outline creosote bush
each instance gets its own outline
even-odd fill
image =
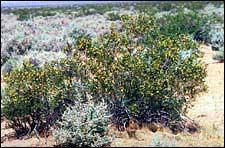
[[[74,87],[73,88],[74,81],[73,77],[77,72],[71,72],[71,68],[78,69],[73,61],[64,59],[59,62],[53,62],[49,64],[46,64],[41,68],[35,65],[34,61],[25,61],[22,68],[17,68],[10,72],[4,75],[4,82],[7,84],[4,90],[5,94],[2,99],[2,103],[4,107],[2,109],[3,114],[10,122],[10,126],[16,130],[17,134],[21,133],[26,134],[29,130],[32,131],[36,125],[37,127],[36,131],[40,131],[52,124],[57,120],[67,104],[73,103]]]
[[[204,80],[206,73],[203,63],[199,60],[200,54],[197,43],[190,37],[184,34],[180,34],[176,36],[171,36],[161,35],[161,28],[157,27],[154,18],[155,17],[145,16],[139,16],[135,17],[131,16],[123,16],[122,18],[124,23],[122,29],[121,27],[122,32],[118,32],[112,25],[111,33],[103,35],[98,44],[93,44],[92,48],[87,48],[85,61],[86,69],[89,73],[89,77],[85,83],[89,86],[90,92],[94,97],[96,102],[99,102],[98,98],[101,97],[106,98],[106,101],[110,107],[113,117],[113,123],[123,125],[127,123],[132,116],[142,122],[164,122],[168,123],[172,120],[179,120],[181,114],[185,114],[198,93],[205,90]],[[164,115],[153,118],[153,114],[163,111],[166,115],[165,119],[160,118]]]

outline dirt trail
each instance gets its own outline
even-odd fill
[[[215,63],[217,62],[211,58],[215,53],[209,46],[201,45],[201,49],[204,53],[203,61],[208,64],[207,69],[207,74],[206,83],[208,87],[208,91],[200,95],[196,100],[192,109],[189,111],[188,116],[194,119],[199,122],[202,128],[200,133],[193,134],[185,133],[181,133],[175,136],[165,129],[164,128],[164,132],[158,132],[156,133],[171,138],[175,138],[177,141],[177,146],[224,146],[224,63]],[[115,130],[112,132],[114,139],[111,146],[129,146],[133,147],[138,146],[144,146],[142,147],[150,146],[151,141],[155,134],[151,132],[147,129],[143,128],[143,129],[137,131],[137,135],[138,139],[129,138],[126,132],[119,132]],[[35,136],[31,138],[26,140],[20,140],[16,139],[8,140],[1,144],[2,147],[9,146],[40,146],[44,147],[47,146],[51,146],[54,144],[54,140],[49,136],[48,145],[45,145],[45,141],[43,137],[40,142]],[[7,133],[11,133],[14,131],[11,129],[4,129],[4,121],[1,125],[1,136]]]

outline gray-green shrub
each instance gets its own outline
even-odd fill
[[[168,138],[156,133],[156,135],[155,133],[151,142],[150,147],[178,147],[177,142],[174,137],[172,140]]]
[[[216,51],[218,52],[213,56],[213,59],[218,60],[220,62],[224,62],[224,47],[222,47],[218,50],[220,51]]]
[[[65,146],[72,146],[70,145],[81,147],[85,146],[90,147],[100,147],[105,145],[108,144],[110,140],[108,136],[108,123],[109,121],[107,109],[107,105],[103,103],[98,104],[94,104],[90,99],[88,102],[84,102],[81,100],[81,96],[76,98],[76,103],[72,106],[68,107],[64,113],[61,120],[58,122],[59,126],[59,128],[53,131],[53,134],[58,144],[58,145]]]
[[[218,49],[224,46],[224,28],[223,30],[222,26],[216,28],[212,28],[209,34],[210,38],[210,42],[212,46],[212,49],[215,50],[220,50]]]

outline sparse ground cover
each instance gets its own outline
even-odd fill
[[[153,4],[154,8],[143,3],[138,3],[134,5],[120,5],[122,9],[118,9],[110,5],[101,10],[102,6],[91,6],[78,8],[48,9],[40,9],[41,13],[35,14],[34,10],[16,10],[11,12],[18,15],[8,14],[8,10],[3,10],[1,22],[1,70],[1,100],[7,98],[0,107],[3,111],[1,125],[1,146],[53,146],[57,144],[68,144],[72,143],[76,145],[103,146],[106,141],[111,140],[110,146],[224,146],[224,65],[223,61],[224,47],[224,22],[223,3],[219,2],[212,4],[196,2],[194,8],[192,3],[181,3],[176,4],[170,3]],[[141,60],[149,56],[154,59],[151,70],[157,69],[157,63],[165,56],[173,59],[175,65],[182,69],[183,67],[176,63],[185,58],[186,65],[190,64],[188,56],[194,59],[188,71],[181,70],[185,82],[174,81],[181,84],[180,90],[176,90],[176,85],[170,84],[175,89],[170,92],[158,78],[158,83],[151,83],[157,91],[150,87],[147,92],[146,85],[151,80],[142,79],[143,69],[150,70],[145,67],[151,64]],[[141,114],[142,107],[136,99],[140,94],[148,98],[160,96],[158,105],[145,100],[142,104],[150,102],[154,109],[164,111],[160,118],[166,116],[169,120],[160,120],[160,125],[158,118],[145,113],[147,109],[143,109]],[[97,107],[100,100],[104,100],[108,105],[112,105],[112,99],[123,98],[124,102],[117,102],[118,107],[111,106],[109,111],[114,115],[105,116],[101,109],[95,110],[90,104],[95,102]],[[69,109],[68,105],[76,105],[74,98],[87,103],[82,112],[83,117]],[[24,80],[32,88],[34,84],[36,88],[26,94],[22,92],[30,88],[19,83],[12,73],[23,76]],[[203,57],[199,57],[206,65],[206,76],[202,70],[201,64],[195,65],[198,52],[193,49],[187,49],[198,47],[199,51],[203,53]],[[39,131],[41,138],[35,136],[37,121],[40,127],[47,125],[43,130],[50,130],[50,135],[47,139],[47,144],[44,136],[45,132]],[[180,108],[175,100],[183,95],[186,101],[194,100],[183,106],[188,106],[188,112]],[[172,96],[176,98],[169,101],[178,111],[173,112],[174,107],[168,111],[166,106],[160,107],[164,103],[161,99]],[[191,86],[185,79],[189,71],[200,70],[194,77],[194,72],[188,76],[199,82]],[[19,112],[20,107],[9,108],[11,98],[15,99],[14,103],[24,103],[27,108]],[[39,115],[29,110],[30,104],[29,97],[38,102],[32,106],[34,110],[39,109]],[[160,58],[154,58],[154,53],[142,52],[149,48],[155,49]],[[201,91],[201,83],[204,78],[208,90],[197,95]],[[50,107],[37,100],[41,96],[48,99]],[[55,118],[45,119],[45,113],[51,115],[60,114],[66,110],[61,118],[61,114]],[[132,84],[120,78],[120,72],[126,78],[133,77]],[[18,134],[18,125],[25,129],[25,137]],[[158,74],[167,78],[173,81],[173,74],[167,71],[167,75]],[[134,74],[143,81],[145,88],[138,87],[139,82]],[[163,64],[168,66],[172,71],[173,67],[166,59]],[[106,121],[109,116],[113,117],[107,129]],[[32,138],[28,137],[27,127],[28,123],[31,131]],[[142,123],[142,129],[137,123],[152,120],[146,124]],[[13,125],[13,129],[6,126],[10,120]],[[18,91],[17,86],[24,87],[22,91]],[[59,123],[55,124],[56,118],[63,122]],[[71,125],[71,121],[78,123],[80,125]],[[78,137],[69,132],[80,133]],[[26,74],[29,70],[33,78]],[[32,121],[26,117],[30,113]],[[32,64],[24,63],[31,59]],[[159,53],[162,48],[169,49]],[[181,59],[175,56],[177,51]],[[84,88],[84,84],[88,84],[88,89]],[[53,137],[51,132],[59,134]],[[194,40],[198,40],[199,48]],[[143,53],[146,57],[139,58]],[[13,115],[9,112],[14,108]],[[14,115],[21,116],[20,118],[15,118]],[[121,89],[114,89],[115,85]],[[83,89],[88,91],[83,94]],[[192,18],[192,22],[186,21]],[[127,64],[128,70],[123,64]],[[160,33],[163,37],[158,37]],[[112,72],[107,75],[107,71]],[[179,128],[183,130],[177,132]],[[97,134],[99,138],[94,138]],[[86,73],[85,68],[90,74]],[[45,75],[49,76],[46,80]],[[116,58],[110,60],[114,56]],[[11,81],[15,78],[15,82]],[[25,96],[18,100],[21,96]]]

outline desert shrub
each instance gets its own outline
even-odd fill
[[[203,1],[192,1],[186,2],[188,1],[184,2],[183,1],[184,6],[182,6],[191,10],[195,10],[193,11],[203,9],[207,4],[206,0],[205,2]]]
[[[18,16],[18,20],[22,21],[26,21],[30,19],[30,15],[25,14],[21,14]]]
[[[10,73],[13,69],[18,68],[22,68],[23,66],[23,62],[27,60],[32,60],[34,65],[38,67],[42,67],[45,65],[43,64],[49,63],[53,61],[60,61],[58,60],[66,58],[66,55],[62,52],[56,52],[48,51],[50,52],[44,51],[31,51],[27,54],[23,55],[18,55],[14,56],[7,60],[1,68],[1,71],[4,73]]]
[[[120,19],[120,18],[119,14],[118,14],[114,12],[110,13],[108,13],[108,15],[107,19],[111,21],[121,20]]]
[[[13,57],[15,58],[10,58],[9,61],[8,59],[6,63],[5,61],[5,63],[1,68],[1,72],[4,73],[10,73],[15,67],[20,68],[22,67],[22,61],[20,57]]]
[[[210,30],[209,27],[204,26],[202,27],[195,33],[194,38],[196,41],[200,42],[209,43],[210,42],[209,31]]]
[[[33,59],[31,60],[36,61],[38,67],[43,67],[45,64],[50,63],[53,61],[61,61],[59,60],[64,59],[66,58],[66,54],[62,53],[64,52],[58,51],[60,52],[46,51],[37,51],[33,50],[35,51],[31,51],[27,54],[22,57],[22,60],[25,61],[27,59]]]
[[[219,50],[219,48],[224,46],[224,30],[221,28],[212,28],[209,34],[210,38],[210,42],[212,46],[212,49],[215,50]]]
[[[182,34],[175,36],[169,36],[161,35],[161,29],[155,25],[154,17],[146,16],[139,16],[135,17],[123,16],[122,18],[124,22],[121,32],[116,31],[113,27],[110,33],[101,37],[99,42],[87,49],[85,64],[90,77],[85,82],[89,88],[90,93],[93,95],[95,101],[98,102],[98,98],[101,97],[105,98],[114,117],[113,122],[118,123],[122,125],[128,122],[129,118],[133,117],[144,122],[155,121],[159,119],[153,119],[152,114],[162,111],[167,114],[167,121],[179,118],[179,114],[185,114],[190,105],[197,94],[205,89],[204,80],[206,73],[204,65],[198,59],[200,56],[197,43],[187,36]],[[143,37],[137,43],[134,39],[138,37]]]
[[[221,47],[217,53],[213,56],[213,59],[218,60],[220,62],[224,62],[224,47]]]
[[[179,11],[177,14],[173,15],[170,14],[157,20],[157,24],[160,26],[161,30],[162,33],[166,35],[172,35],[176,36],[178,34],[191,34],[194,36],[202,27],[207,25],[208,18],[203,16],[201,17],[198,13],[194,12],[184,13],[183,11]],[[205,31],[207,31],[206,29]]]
[[[211,25],[212,24],[219,24],[217,23],[223,24],[224,23],[224,19],[223,14],[221,17],[218,13],[217,15],[218,11],[217,13],[213,12],[212,14],[208,14],[209,20]]]
[[[59,62],[53,62],[46,64],[41,68],[35,65],[33,60],[29,61],[25,61],[22,68],[17,68],[10,72],[11,73],[4,74],[4,82],[6,83],[6,87],[4,89],[5,94],[2,100],[3,107],[2,111],[4,115],[10,122],[11,127],[16,130],[17,134],[23,133],[27,133],[29,130],[33,130],[36,125],[37,127],[36,131],[41,131],[56,120],[64,109],[66,105],[73,103],[74,87],[74,80],[72,78],[76,73],[77,66],[76,62],[69,60],[64,59]],[[51,122],[48,120],[51,116]]]
[[[150,147],[178,147],[177,143],[175,139],[172,140],[168,138],[158,134],[155,134],[151,142]]]
[[[223,62],[224,60],[224,29],[222,25],[218,25],[219,24],[212,26],[212,27],[209,33],[210,43],[212,47],[212,50],[218,51],[217,52],[213,57],[213,59],[220,61],[218,62]]]
[[[31,45],[29,44],[25,44],[25,42],[21,42],[21,43],[18,41],[14,39],[8,43],[8,47],[5,49],[7,53],[11,55],[13,54],[22,55],[26,53],[27,51],[31,49]]]
[[[89,100],[89,102],[84,102],[81,95],[76,97],[76,102],[74,105],[67,108],[62,117],[61,121],[59,121],[59,128],[55,130],[54,130],[53,134],[58,144],[59,145],[63,146],[67,146],[71,145],[81,147],[85,146],[92,147],[100,147],[104,145],[109,143],[108,130],[108,121],[107,105],[103,103],[99,104],[95,104]]]
[[[158,10],[161,11],[170,11],[172,9],[176,8],[176,4],[169,2],[160,2],[157,6]]]
[[[84,51],[86,49],[91,47],[91,36],[86,32],[83,30],[74,29],[69,35],[71,37],[72,41],[71,43],[67,43],[67,44],[64,49],[64,52],[69,53],[71,53],[75,51],[75,50]]]
[[[16,15],[18,15],[18,16],[17,20],[22,21],[26,21],[32,18],[39,16],[45,17],[48,16],[53,16],[57,14],[54,12],[54,8],[43,8],[29,9],[23,8],[25,9],[19,9],[11,10],[12,13]],[[9,9],[8,11],[10,11]],[[7,10],[6,11],[7,13]]]
[[[81,11],[80,9],[81,13],[82,16],[91,15],[96,13],[98,12],[94,9],[90,7],[81,7]]]
[[[141,36],[144,37],[144,36],[147,31],[149,32],[150,31],[154,31],[152,30],[156,29],[155,22],[154,23],[154,18],[153,16],[145,15],[139,15],[136,17],[129,16],[127,15],[123,15],[121,18],[123,22],[123,27],[122,25],[123,30],[128,32],[130,36],[131,35],[134,35],[132,36],[137,37]]]
[[[76,49],[81,50],[85,50],[91,47],[91,37],[88,35],[82,35],[84,36],[79,36],[76,42]]]
[[[10,56],[6,51],[2,50],[1,51],[1,68],[2,66],[2,65],[6,63],[6,62],[10,57]]]

